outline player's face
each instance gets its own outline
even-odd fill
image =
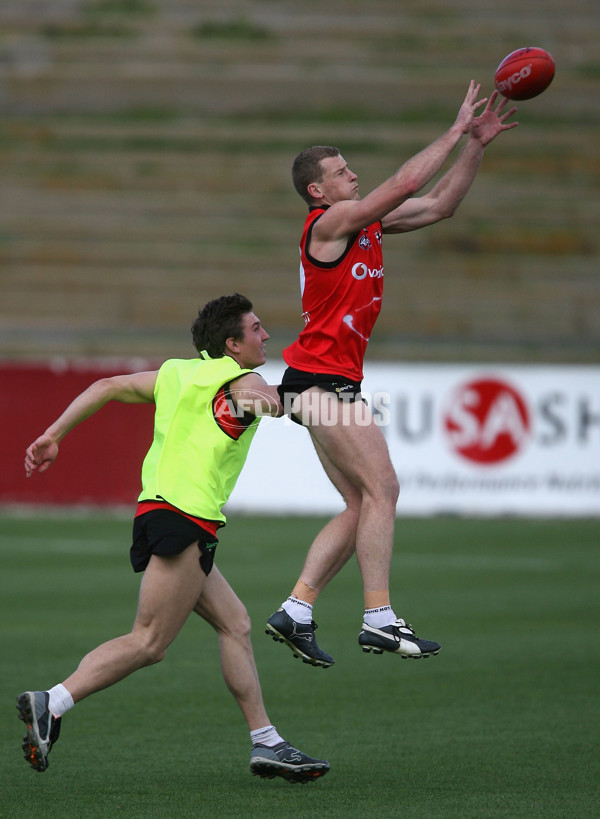
[[[262,326],[260,321],[253,312],[245,313],[242,319],[242,327],[243,333],[241,339],[237,341],[236,358],[242,367],[252,369],[265,363],[266,359],[266,351],[265,342],[269,339],[269,335]]]
[[[359,199],[359,190],[357,182],[357,175],[351,171],[343,157],[339,155],[335,157],[327,157],[321,160],[320,165],[323,173],[322,180],[317,184],[324,197],[322,201],[326,204],[333,204],[338,201]]]

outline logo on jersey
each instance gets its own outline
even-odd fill
[[[371,242],[368,236],[366,235],[362,235],[359,240],[358,244],[362,249],[367,250],[371,248]]]
[[[364,280],[367,276],[371,278],[383,278],[384,274],[384,267],[370,269],[364,262],[356,262],[352,268],[352,276],[358,280]]]
[[[368,332],[365,328],[364,323],[364,316],[358,316],[358,314],[365,310],[369,311],[371,315],[370,327],[372,327],[379,311],[380,306],[374,306],[381,302],[381,297],[377,296],[372,298],[370,302],[357,309],[354,314],[348,314],[343,317],[343,323],[353,332],[366,342],[369,342],[369,337],[363,333]],[[356,318],[356,323],[360,325],[360,329],[354,323]],[[372,311],[375,311],[374,316]]]
[[[377,241],[378,241],[379,245],[382,245],[382,233],[378,228],[375,232],[375,236]]]

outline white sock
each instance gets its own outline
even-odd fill
[[[289,597],[282,605],[282,607],[293,620],[302,624],[310,624],[312,620],[312,613],[313,609],[312,605],[293,597]]]
[[[48,690],[49,696],[49,703],[48,707],[53,716],[57,718],[62,716],[67,711],[71,709],[75,704],[71,695],[67,689],[61,684],[59,684]]]
[[[271,725],[251,731],[250,734],[252,745],[261,744],[270,747],[272,747],[283,741],[282,737],[278,733],[275,727]]]
[[[374,628],[381,628],[390,625],[396,621],[396,616],[390,605],[386,606],[365,610],[364,617],[364,622],[368,625]]]

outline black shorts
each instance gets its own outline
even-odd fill
[[[301,423],[290,411],[291,404],[298,395],[311,387],[316,386],[329,392],[336,393],[341,400],[352,402],[364,400],[361,393],[362,382],[356,382],[339,375],[306,372],[289,367],[284,372],[281,383],[278,387],[278,393],[285,412],[289,414],[290,418],[297,423]]]
[[[181,553],[193,543],[197,541],[200,554],[200,566],[207,577],[212,568],[216,546],[218,539],[198,524],[178,513],[170,510],[151,510],[135,517],[133,525],[132,544],[130,551],[130,560],[135,572],[141,572],[146,569],[152,555],[163,556],[173,556]]]

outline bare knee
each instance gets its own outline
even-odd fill
[[[238,605],[230,609],[226,620],[221,620],[213,625],[220,636],[233,636],[241,642],[249,642],[251,634],[251,621],[245,606],[238,600]]]
[[[146,667],[157,663],[163,660],[166,655],[167,650],[167,646],[154,635],[146,634],[142,635],[131,635],[136,637],[138,655],[140,667]]]
[[[357,491],[351,495],[345,496],[344,499],[346,507],[341,514],[348,520],[349,524],[357,525],[360,515],[362,503],[362,494]]]
[[[234,630],[239,636],[241,641],[250,641],[251,629],[251,621],[248,613],[244,606],[241,606],[237,612],[235,617],[232,621],[233,625],[231,630]]]
[[[400,487],[396,472],[390,463],[389,468],[381,470],[377,477],[377,481],[371,491],[367,491],[378,503],[395,508],[400,494]]]
[[[391,501],[395,506],[399,498],[400,492],[400,486],[396,472],[392,470],[389,476],[387,484],[387,489],[389,497]]]
[[[146,665],[152,665],[162,661],[166,655],[166,648],[152,645],[148,647],[148,651],[146,654]]]

